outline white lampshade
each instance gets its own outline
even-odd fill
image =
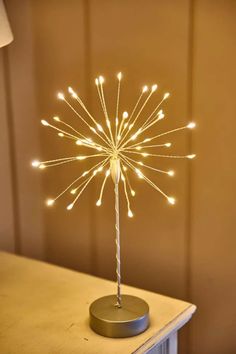
[[[0,47],[2,47],[12,42],[13,38],[13,35],[10,26],[3,1],[4,0],[0,0]]]

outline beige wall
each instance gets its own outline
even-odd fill
[[[125,74],[122,108],[129,110],[141,84],[158,82],[161,92],[170,91],[172,96],[165,109],[168,117],[160,126],[161,131],[180,125],[192,119],[197,121],[198,127],[192,136],[185,132],[172,137],[174,144],[173,152],[195,152],[199,155],[194,162],[161,162],[161,167],[172,166],[177,172],[175,179],[156,176],[159,185],[179,199],[175,208],[169,207],[162,198],[145,184],[133,179],[137,195],[134,206],[135,218],[131,221],[126,217],[125,200],[121,200],[123,282],[194,302],[198,307],[197,314],[181,339],[181,354],[234,354],[236,350],[235,272],[236,268],[235,251],[236,246],[234,208],[236,170],[235,165],[235,112],[234,85],[236,77],[235,62],[236,3],[231,0],[213,2],[209,0],[140,1],[79,1],[73,0],[25,1],[7,0],[7,6],[15,38],[14,44],[0,50],[1,148],[1,205],[0,244],[1,248],[112,279],[115,273],[114,254],[114,221],[112,184],[108,185],[102,209],[95,206],[101,179],[89,188],[71,214],[64,210],[69,199],[65,198],[54,208],[49,210],[42,205],[45,198],[56,193],[69,183],[81,168],[77,166],[57,168],[40,173],[31,169],[29,162],[35,157],[48,159],[70,154],[77,149],[66,142],[60,141],[48,130],[39,126],[40,119],[58,114],[75,124],[74,116],[54,97],[57,91],[71,85],[77,88],[95,114],[99,114],[93,78],[100,72],[107,77],[109,96],[113,94],[114,75],[120,70]]]

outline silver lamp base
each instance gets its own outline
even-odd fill
[[[122,307],[120,308],[116,306],[116,295],[109,295],[95,300],[90,306],[90,327],[97,333],[103,336],[114,338],[122,338],[135,336],[145,331],[149,325],[149,306],[145,301],[137,297],[129,295],[122,295]]]

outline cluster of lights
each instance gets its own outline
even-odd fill
[[[161,120],[166,116],[160,107],[165,100],[169,97],[169,93],[165,93],[161,100],[150,114],[143,121],[143,123],[138,126],[138,122],[147,103],[158,88],[156,84],[152,85],[149,89],[146,85],[142,88],[140,95],[130,114],[126,111],[120,113],[119,108],[122,73],[118,73],[117,77],[118,81],[116,104],[116,108],[114,116],[108,114],[103,86],[105,79],[101,76],[95,79],[98,95],[104,115],[106,128],[101,125],[88,110],[79,95],[70,87],[67,89],[72,101],[67,100],[64,94],[60,92],[57,95],[58,99],[63,101],[87,127],[95,136],[95,140],[82,134],[72,126],[62,120],[57,116],[53,117],[54,122],[58,125],[53,125],[45,120],[41,120],[42,125],[54,129],[60,138],[70,139],[75,142],[78,146],[83,146],[95,152],[94,154],[82,155],[60,158],[48,161],[42,161],[34,160],[31,165],[36,168],[43,169],[75,161],[81,161],[90,158],[95,158],[100,160],[87,171],[85,171],[60,193],[55,198],[51,198],[46,201],[47,206],[53,206],[55,201],[68,191],[75,196],[74,200],[67,206],[67,210],[71,210],[76,202],[93,178],[107,166],[114,159],[118,160],[121,167],[121,177],[124,187],[124,191],[127,203],[129,217],[134,217],[130,207],[130,196],[134,197],[136,193],[131,186],[128,172],[133,172],[165,197],[170,204],[175,204],[175,199],[169,196],[164,192],[142,171],[137,166],[141,166],[145,169],[166,174],[171,177],[175,174],[173,170],[166,171],[154,167],[135,159],[135,156],[146,158],[148,157],[169,158],[184,158],[191,159],[195,157],[195,153],[183,156],[174,155],[158,154],[152,152],[146,152],[147,149],[170,148],[172,143],[168,142],[159,144],[154,143],[148,144],[159,138],[181,130],[195,128],[195,123],[191,122],[184,126],[162,133],[144,138],[140,138],[144,133],[152,128]],[[105,186],[108,178],[111,174],[111,166],[105,169],[105,175],[101,187],[99,197],[96,203],[97,207],[101,205]],[[74,106],[73,101],[77,102],[86,116],[82,115]],[[139,127],[136,131],[132,132],[135,126]]]

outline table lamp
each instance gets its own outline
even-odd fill
[[[72,197],[72,201],[67,205],[68,212],[72,209],[86,188],[98,174],[103,174],[103,179],[96,204],[99,208],[102,204],[104,189],[109,177],[114,186],[115,233],[116,245],[116,268],[117,290],[115,295],[108,295],[94,301],[90,307],[90,326],[98,334],[109,337],[131,337],[143,332],[149,327],[149,307],[145,301],[137,297],[122,293],[121,288],[120,237],[119,198],[119,192],[122,184],[127,204],[127,214],[130,219],[134,215],[131,209],[131,201],[135,196],[135,192],[131,184],[131,175],[141,179],[161,194],[171,206],[175,204],[175,198],[168,195],[148,175],[149,171],[169,177],[174,177],[174,170],[164,170],[151,165],[148,161],[150,156],[160,160],[165,158],[178,159],[193,159],[196,154],[180,155],[167,154],[161,151],[171,149],[171,142],[163,140],[171,134],[182,130],[195,128],[195,122],[190,122],[183,126],[159,133],[155,131],[158,124],[165,116],[162,106],[169,97],[169,93],[164,93],[158,103],[153,110],[146,114],[144,109],[159,89],[155,83],[150,87],[145,85],[141,90],[136,102],[130,110],[130,114],[126,111],[120,113],[120,100],[122,73],[117,73],[117,85],[116,104],[113,111],[108,113],[104,88],[105,77],[100,76],[95,79],[95,84],[104,118],[104,124],[97,120],[96,116],[91,114],[85,105],[81,97],[69,86],[68,90],[69,98],[60,91],[57,95],[58,99],[65,103],[69,109],[73,111],[74,117],[84,124],[90,133],[94,133],[94,140],[83,134],[58,116],[53,117],[54,124],[47,120],[40,120],[43,126],[53,129],[60,138],[70,141],[78,146],[78,151],[81,147],[85,147],[92,152],[85,155],[79,154],[75,156],[62,157],[46,161],[33,160],[32,166],[43,170],[47,168],[70,163],[81,163],[85,160],[95,161],[89,169],[83,172],[64,189],[52,198],[47,199],[46,204],[52,206],[67,193]]]
[[[6,46],[6,45],[10,44],[13,40],[13,36],[8,19],[3,1],[1,0],[0,1],[0,47]]]

